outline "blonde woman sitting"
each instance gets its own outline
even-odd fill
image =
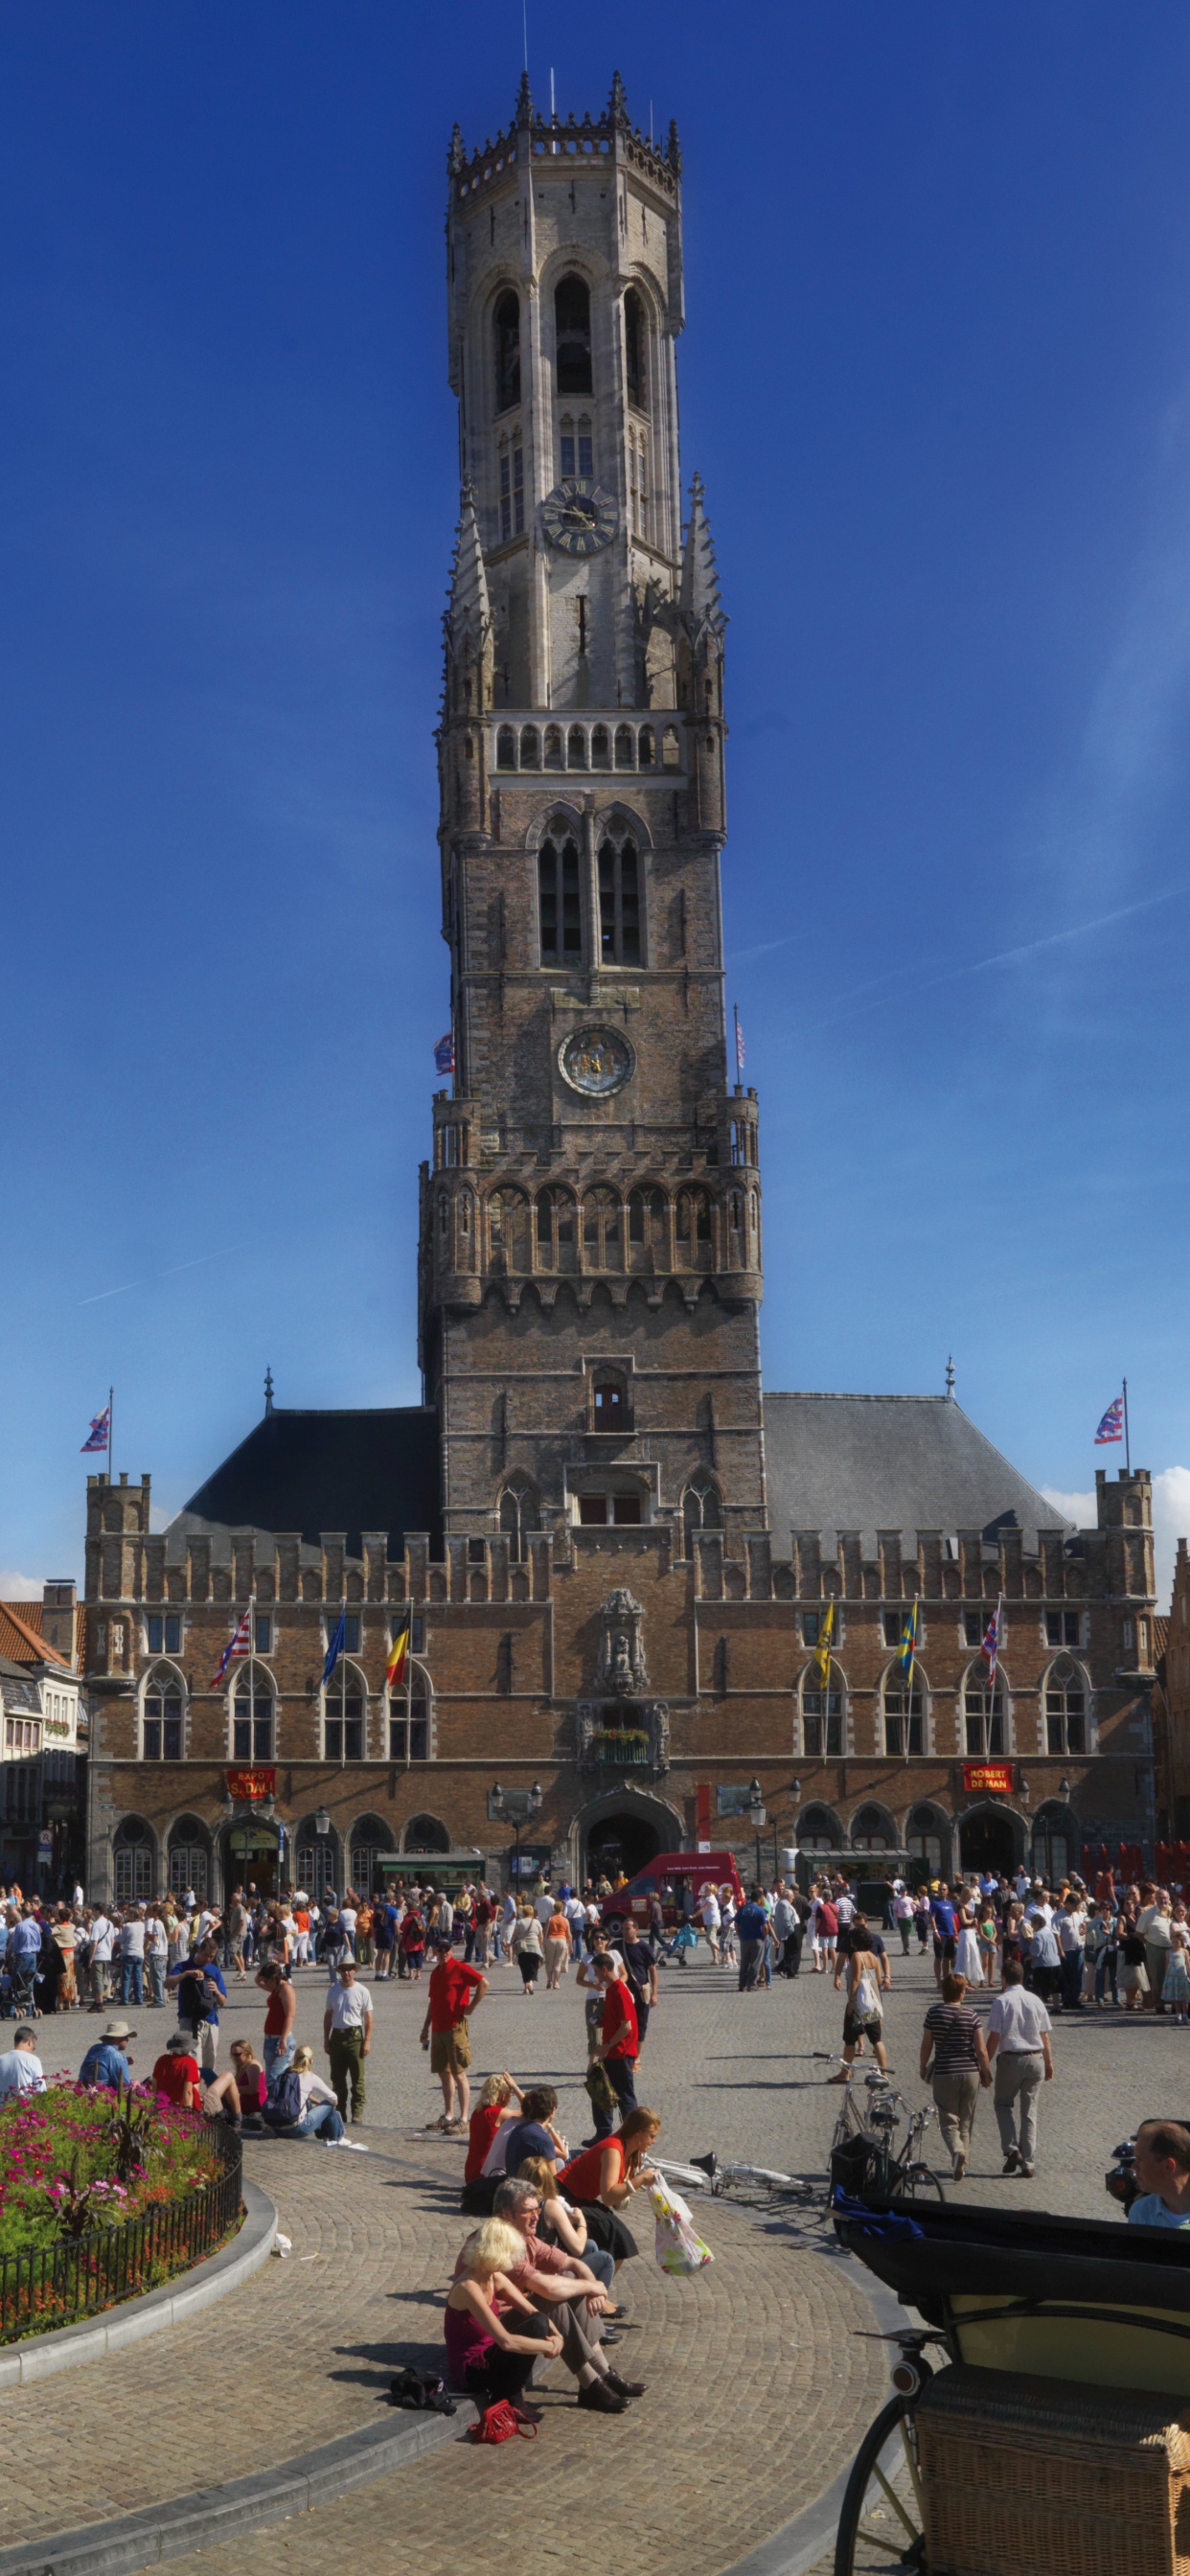
[[[522,2235],[500,2219],[488,2218],[467,2243],[445,2303],[444,2329],[450,2384],[472,2395],[483,2408],[505,2399],[516,2405],[530,2378],[537,2358],[555,2358],[562,2351],[562,2336],[507,2276],[525,2258]],[[527,2421],[539,2421],[539,2410],[516,2406],[516,2411]]]

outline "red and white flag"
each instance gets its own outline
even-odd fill
[[[235,1659],[251,1655],[251,1610],[246,1610],[230,1637],[222,1655],[219,1667],[210,1686],[212,1690],[218,1688],[231,1662]]]

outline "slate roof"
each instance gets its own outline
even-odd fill
[[[266,1533],[300,1531],[306,1545],[317,1546],[321,1533],[347,1532],[348,1554],[361,1555],[363,1530],[388,1531],[390,1556],[401,1554],[406,1531],[429,1531],[435,1552],[441,1549],[438,1423],[432,1408],[405,1408],[322,1411],[276,1408],[266,1414],[232,1453],[195,1492],[169,1529],[180,1534],[192,1520]]]
[[[828,1546],[841,1531],[862,1534],[865,1555],[874,1556],[877,1530],[899,1530],[911,1546],[918,1530],[991,1532],[996,1521],[1022,1528],[1028,1550],[1036,1549],[1038,1529],[1070,1531],[1073,1526],[996,1450],[953,1398],[840,1394],[766,1393],[763,1405],[770,1529],[779,1553],[784,1553],[790,1530],[818,1530]]]

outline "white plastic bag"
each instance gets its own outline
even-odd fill
[[[662,2270],[671,2275],[684,2277],[694,2275],[713,2261],[713,2254],[694,2229],[689,2209],[683,2199],[658,2182],[648,2188],[655,2215],[655,2249],[657,2262]]]

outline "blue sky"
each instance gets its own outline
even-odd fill
[[[1180,5],[764,5],[729,18],[703,0],[586,11],[529,4],[530,73],[566,107],[601,106],[618,62],[638,121],[677,119],[684,145],[688,327],[679,351],[685,472],[704,476],[728,611],[731,835],[723,869],[731,983],[761,1099],[766,1201],[765,1375],[770,1386],[939,1391],[953,1351],[961,1401],[1026,1474],[1067,1496],[1093,1485],[1093,1425],[1127,1372],[1136,1458],[1159,1473],[1163,1533],[1190,1526],[1184,1157],[1190,861],[1190,18]],[[521,64],[520,0],[429,16],[367,0],[173,0],[105,9],[40,0],[1,19],[0,703],[9,1226],[0,1290],[0,1570],[31,1581],[81,1567],[85,1424],[116,1384],[116,1467],[147,1470],[170,1511],[256,1419],[266,1362],[284,1404],[414,1400],[415,1169],[428,1139],[432,1043],[448,1019],[434,842],[438,629],[458,495],[441,289],[445,150],[455,117],[473,143],[508,119]]]

